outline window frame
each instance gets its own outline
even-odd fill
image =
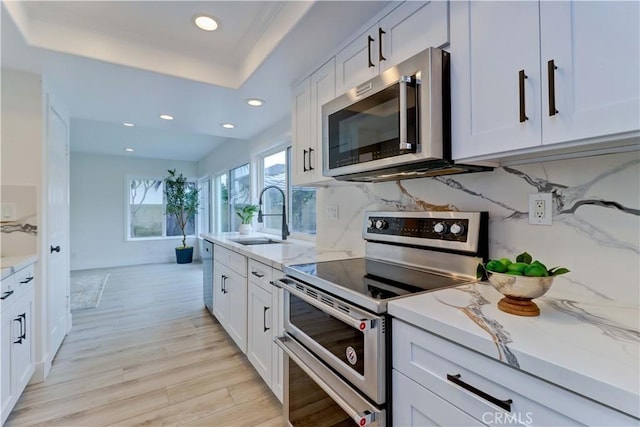
[[[169,240],[181,240],[183,235],[171,236],[167,236],[167,216],[164,209],[166,202],[164,192],[164,177],[131,174],[125,176],[124,188],[125,188],[124,194],[125,198],[124,208],[125,212],[125,241],[129,241],[133,242],[140,241]],[[131,236],[131,180],[153,180],[162,182],[163,206],[162,236],[136,237]],[[197,238],[199,232],[200,214],[196,213],[194,220],[194,234],[187,234],[185,238]],[[198,179],[187,177],[187,182],[192,182],[198,189]]]
[[[293,190],[294,186],[292,182],[293,168],[291,141],[287,141],[286,143],[280,144],[262,152],[257,155],[256,166],[257,171],[256,178],[257,186],[260,190],[256,194],[256,205],[259,200],[259,194],[265,186],[264,177],[264,158],[285,150],[287,167],[286,178],[286,192],[287,214],[287,220],[290,231],[290,237],[299,240],[303,240],[312,242],[316,241],[317,234],[311,234],[291,230],[291,222],[293,209],[292,200]],[[260,224],[258,231],[268,234],[272,234],[280,238],[281,236],[281,229],[267,228]],[[317,216],[316,218],[316,226],[317,224]]]

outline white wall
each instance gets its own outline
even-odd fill
[[[71,215],[71,269],[75,270],[163,262],[175,262],[175,247],[180,245],[181,237],[174,239],[126,241],[125,191],[127,176],[166,177],[168,169],[174,169],[190,178],[197,178],[197,162],[149,159],[123,156],[114,156],[71,152],[70,191]],[[198,255],[196,239],[188,239],[186,244],[195,245],[194,258]]]

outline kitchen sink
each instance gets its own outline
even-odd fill
[[[232,242],[238,243],[244,245],[252,245],[275,244],[280,244],[285,242],[265,237],[257,237],[253,238],[231,239]]]

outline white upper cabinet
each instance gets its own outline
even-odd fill
[[[541,41],[541,65],[543,77],[542,106],[543,117],[542,142],[548,144],[640,130],[640,4],[636,1],[568,1],[554,2],[542,1],[540,5]],[[553,108],[550,102],[549,82],[554,82],[555,109],[559,112],[551,116]],[[549,70],[550,60],[557,69]]]
[[[293,141],[292,146],[293,168],[293,185],[317,185],[332,179],[322,175],[322,105],[335,97],[335,58],[332,58],[313,74],[294,89],[293,110]]]
[[[596,138],[617,138],[616,134],[640,130],[639,108],[639,39],[637,2],[583,2],[579,1],[505,2],[473,1],[451,3],[452,103],[453,158],[457,160],[496,154],[496,158],[509,154],[515,154],[557,147],[552,144]]]
[[[392,67],[429,47],[436,47],[441,48],[449,44],[449,24],[448,15],[449,1],[407,1],[380,20],[379,27],[383,32],[382,37],[382,56],[386,59],[380,62],[380,72]]]
[[[336,90],[338,95],[369,80],[388,68],[395,66],[400,62],[429,47],[441,47],[447,44],[449,40],[448,15],[448,1],[409,1],[403,3],[358,37],[336,55]]]

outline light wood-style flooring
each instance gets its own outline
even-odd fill
[[[164,425],[187,426],[282,426],[282,406],[215,319],[205,309],[202,300],[202,264],[161,264],[105,269],[110,275],[98,308],[73,312],[73,327],[56,356],[46,382],[29,385],[7,421],[6,427],[27,426],[149,426]]]

